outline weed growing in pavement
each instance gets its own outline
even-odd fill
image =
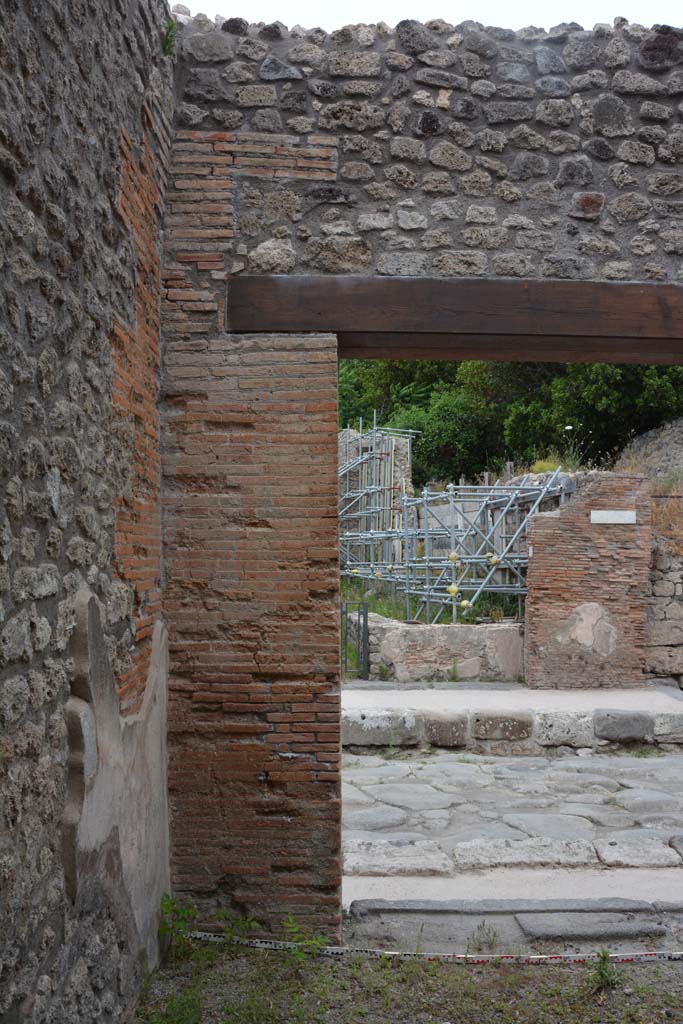
[[[499,944],[499,936],[497,930],[485,921],[481,921],[467,941],[466,948],[466,953],[481,953],[494,954]]]
[[[631,755],[637,758],[646,758],[659,757],[663,756],[663,752],[653,745],[647,744],[643,744],[630,750]]]
[[[592,992],[595,994],[599,994],[615,988],[619,985],[621,981],[619,973],[614,965],[611,961],[609,951],[604,949],[599,952],[599,958],[589,975],[588,982]]]

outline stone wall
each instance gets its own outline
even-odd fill
[[[264,927],[280,933],[287,912],[318,933],[337,938],[340,924],[340,764],[339,633],[337,516],[336,343],[334,336],[237,336],[215,331],[192,332],[177,316],[177,299],[166,302],[169,328],[165,360],[165,501],[167,576],[165,606],[170,632],[169,788],[173,815],[172,867],[175,893],[190,894],[205,914],[221,906],[252,916]],[[168,240],[181,264],[186,242],[172,234]]]
[[[556,511],[535,516],[528,533],[530,559],[527,577],[525,675],[527,686],[544,687],[634,686],[643,683],[646,670],[647,614],[652,538],[649,484],[643,477],[598,473],[586,475],[571,501]],[[591,510],[635,510],[635,524],[590,523]]]
[[[146,952],[155,955],[159,888],[165,884],[164,640],[152,594],[159,580],[159,537],[135,538],[134,493],[140,481],[135,451],[146,433],[153,448],[158,335],[156,270],[170,107],[170,63],[161,50],[167,15],[161,0],[92,0],[87,5],[8,0],[0,25],[0,462],[0,934],[0,1019],[7,1021],[117,1021],[138,990]],[[77,635],[79,594],[86,586],[101,620],[93,681],[86,639]],[[151,516],[158,501],[158,476],[151,461],[146,491]],[[133,836],[139,845],[134,880],[125,841]],[[154,885],[144,880],[150,847],[156,856]],[[122,720],[110,664],[115,667],[128,724]],[[142,653],[136,678],[129,674],[136,661],[136,640]]]
[[[647,612],[647,639],[646,662],[648,672],[656,677],[675,677],[681,683],[683,679],[683,496],[683,419],[679,418],[636,437],[624,451],[617,462],[617,472],[639,472],[651,480],[653,541],[651,571],[651,596]]]
[[[399,622],[372,613],[368,615],[370,678],[392,680],[400,684],[435,681],[451,681],[455,683],[469,680],[504,681],[520,681],[523,675],[523,632],[521,624],[513,623],[479,624],[475,625],[453,624],[424,625]],[[357,629],[357,617],[349,616],[349,627],[352,637]]]
[[[679,279],[683,244],[683,126],[681,119],[683,40],[678,30],[630,25],[622,19],[587,32],[574,25],[512,31],[466,23],[401,21],[394,31],[383,25],[346,26],[334,32],[249,24],[232,17],[218,27],[200,15],[182,28],[183,89],[177,117],[198,157],[213,139],[222,177],[230,180],[235,212],[232,272],[528,277],[655,281]],[[218,171],[205,168],[208,187]]]
[[[649,673],[656,677],[674,677],[681,683],[683,679],[683,498],[679,495],[655,495],[652,500],[653,538],[651,577],[652,594],[647,611],[646,666]]]

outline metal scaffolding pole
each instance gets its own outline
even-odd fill
[[[566,480],[559,468],[552,474],[532,478],[528,475],[503,483],[467,484],[461,477],[460,484],[450,483],[443,492],[424,489],[420,496],[411,496],[409,477],[415,432],[377,427],[376,414],[368,431],[346,429],[340,442],[339,510],[341,569],[344,578],[365,580],[404,597],[406,619],[423,617],[428,622],[437,622],[447,610],[454,620],[469,616],[483,594],[492,593],[525,599],[528,558],[527,529],[534,514],[556,508],[566,499]],[[413,614],[415,597],[418,610]]]

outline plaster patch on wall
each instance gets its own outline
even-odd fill
[[[168,819],[166,769],[166,698],[168,671],[167,631],[159,621],[153,633],[151,662],[143,703],[137,715],[122,718],[111,664],[106,649],[97,599],[83,586],[76,596],[76,628],[72,642],[75,676],[67,709],[69,744],[67,799],[64,822],[64,857],[68,894],[83,909],[84,893],[100,876],[90,874],[94,863],[102,870],[100,852],[107,847],[111,853],[103,872],[122,890],[116,898],[126,922],[133,958],[143,951],[150,967],[157,963],[158,953],[156,938],[161,897],[169,887]]]
[[[576,607],[556,636],[558,642],[564,644],[577,643],[591,652],[603,657],[608,657],[615,650],[617,643],[617,630],[611,621],[609,614],[605,608],[596,602],[587,602]]]

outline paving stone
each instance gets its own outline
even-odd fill
[[[669,842],[671,847],[683,858],[683,833],[672,836]]]
[[[368,841],[375,842],[379,839],[385,840],[395,845],[405,845],[421,841],[425,838],[421,832],[413,831],[394,831],[382,832],[380,836],[376,832],[369,830],[350,830],[345,831],[345,838],[361,841]]]
[[[437,808],[444,808],[452,805],[452,796],[438,791],[430,785],[416,782],[412,783],[389,783],[382,785],[367,786],[365,790],[377,799],[394,806],[414,810],[425,810]]]
[[[595,836],[595,828],[589,821],[584,818],[558,814],[522,814],[516,813],[503,815],[503,822],[524,832],[531,836],[539,836],[552,839],[569,840],[575,839],[590,840]]]
[[[641,790],[634,789],[621,792],[615,795],[616,802],[625,809],[637,816],[645,814],[669,814],[683,809],[683,800],[664,792],[656,790]]]
[[[570,770],[566,771],[555,769],[551,776],[553,785],[562,788],[575,785],[583,791],[590,786],[616,792],[621,788],[619,781],[607,775],[599,775],[589,771]]]
[[[380,764],[359,768],[345,768],[344,773],[346,778],[355,785],[362,787],[368,784],[376,784],[380,782],[403,779],[411,773],[411,763],[404,761],[384,761]],[[367,759],[363,757],[363,762]]]
[[[408,819],[408,813],[400,808],[376,803],[372,806],[359,808],[343,809],[343,829],[377,830],[388,828],[395,828],[405,823]]]
[[[654,839],[670,844],[671,840],[681,828],[681,822],[679,821],[668,826],[659,826],[655,825],[646,827],[635,825],[629,828],[613,829],[604,832],[598,837],[602,840],[607,841],[628,842],[638,840],[648,841]]]
[[[597,825],[619,828],[627,828],[635,823],[634,817],[627,812],[614,807],[588,803],[575,803],[567,802],[559,805],[558,810],[560,814],[577,814],[587,819]]]
[[[373,797],[365,793],[360,789],[348,782],[342,780],[342,801],[344,806],[357,805],[361,804],[366,805],[372,804],[376,802]]]
[[[583,840],[567,841],[542,838],[537,837],[520,840],[476,840],[456,846],[453,851],[453,859],[456,867],[463,870],[511,866],[559,866],[566,867],[591,865],[597,863],[597,856],[593,844]]]
[[[562,794],[566,805],[571,805],[575,803],[596,806],[607,803],[610,799],[610,794],[596,790],[593,791],[589,790],[583,790],[578,793]]]
[[[640,914],[636,916],[631,914],[554,912],[556,913],[521,913],[516,915],[517,921],[527,936],[531,939],[539,941],[559,940],[569,942],[580,939],[604,940],[666,935],[667,931],[654,915]]]
[[[470,783],[484,787],[492,784],[493,777],[478,766],[464,763],[439,763],[435,764],[431,763],[415,769],[415,777],[423,781],[428,781],[435,785],[439,785],[443,783]]]
[[[447,875],[452,873],[452,862],[434,841],[422,840],[413,843],[395,842],[382,837],[374,841],[365,839],[345,838],[343,845],[344,872],[349,875]]]
[[[438,842],[439,846],[450,854],[454,849],[462,844],[484,840],[519,840],[525,837],[519,830],[501,822],[486,822],[482,821],[454,831],[447,835],[439,837]]]
[[[614,867],[668,867],[681,865],[682,861],[676,850],[660,840],[654,839],[626,839],[622,841],[612,840],[597,840],[594,845],[602,863]]]

